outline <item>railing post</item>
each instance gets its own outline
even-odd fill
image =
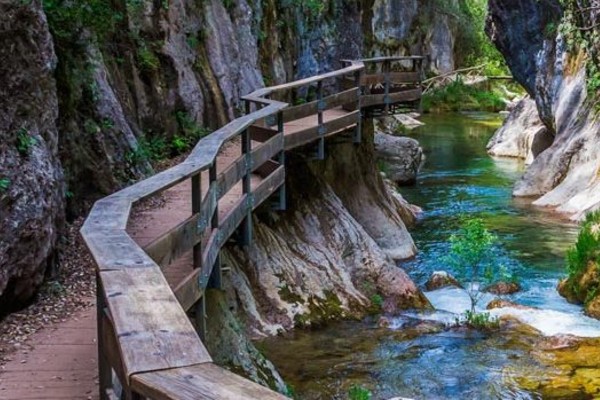
[[[357,127],[356,125],[353,141],[356,144],[360,144],[362,140],[362,100],[363,92],[362,83],[361,83],[364,70],[362,69],[355,72],[354,76],[355,80],[355,84],[357,88],[358,94],[357,108],[359,112],[358,116]]]
[[[197,174],[192,177],[191,182],[192,210],[192,214],[195,215],[200,214],[202,194],[201,187],[201,175]],[[202,248],[201,243],[199,243],[193,247],[193,267],[197,269],[202,267]]]
[[[385,116],[389,115],[390,101],[389,95],[390,93],[390,84],[391,86],[390,78],[390,74],[391,64],[389,60],[385,60],[383,63],[384,83],[384,101],[385,105],[384,112]]]
[[[246,198],[247,203],[246,206],[246,215],[242,222],[241,235],[241,244],[245,246],[250,245],[252,238],[252,222],[253,196],[251,186],[251,179],[253,166],[252,165],[251,142],[250,134],[248,129],[245,129],[242,133],[241,137],[242,143],[242,154],[245,159],[245,174],[243,178],[243,194]]]
[[[286,191],[285,180],[283,184],[279,189],[277,210],[281,211],[285,211],[287,207],[286,200]],[[277,117],[278,134],[282,136],[282,139],[284,139],[284,128],[283,113],[279,110]],[[282,150],[278,155],[278,160],[279,164],[285,167],[285,140],[283,140],[283,146]]]
[[[207,288],[213,288],[220,289],[221,287],[222,276],[220,254],[218,254],[216,258],[214,266],[212,267],[212,271],[208,281]],[[218,200],[217,200],[214,213],[211,219],[211,230],[219,229],[219,215]],[[216,184],[217,180],[217,164],[216,159],[209,170],[209,180],[211,185]],[[217,196],[218,199],[221,196]]]
[[[105,354],[104,328],[102,323],[106,306],[103,289],[100,277],[97,273],[96,275],[96,287],[97,331],[99,378],[99,396],[100,400],[108,400],[107,390],[112,388],[112,373],[110,365]]]
[[[418,102],[418,107],[417,109],[419,113],[422,113],[422,105],[423,85],[422,83],[424,79],[424,67],[423,58],[420,59],[418,59],[418,69],[419,77],[418,88],[420,88],[421,92]]]
[[[192,214],[198,214],[201,210],[201,200],[202,196],[201,187],[201,175],[199,174],[192,177],[191,181],[192,189],[191,187],[192,205]],[[203,295],[196,304],[195,309],[195,316],[198,333],[202,340],[204,340],[206,335],[205,299]],[[198,269],[202,267],[202,247],[201,243],[199,243],[193,247],[193,265],[194,269]]]
[[[325,133],[324,118],[323,112],[325,107],[322,103],[323,101],[323,84],[321,80],[317,82],[317,111],[319,140],[318,144],[317,157],[318,160],[325,160],[325,141],[324,137]]]

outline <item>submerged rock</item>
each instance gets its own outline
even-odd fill
[[[388,178],[400,185],[410,185],[416,183],[417,175],[424,157],[423,150],[418,142],[412,138],[404,137],[398,137],[383,133],[377,133],[375,136],[375,148],[380,167]]]
[[[445,271],[434,271],[431,276],[426,283],[425,286],[428,291],[432,291],[444,288],[450,286],[454,286],[462,289],[462,285],[458,282],[454,276]]]
[[[493,299],[486,307],[486,309],[489,310],[501,308],[513,308],[521,310],[537,310],[536,308],[528,306],[523,305],[506,300],[502,299]]]
[[[513,294],[520,291],[521,289],[520,285],[515,282],[506,282],[500,281],[502,282],[497,282],[488,286],[483,291],[497,295],[506,295]]]

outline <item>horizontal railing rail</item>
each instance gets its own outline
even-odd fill
[[[413,99],[394,93],[385,98],[369,98],[362,93],[366,84],[376,84],[373,77],[365,77],[364,61],[351,61],[346,68],[285,84],[257,90],[244,97],[247,113],[200,140],[184,162],[96,202],[80,232],[97,266],[97,289],[99,372],[101,400],[115,396],[115,387],[123,387],[124,398],[181,399],[215,398],[222,399],[282,399],[286,397],[215,366],[201,339],[205,334],[206,315],[203,295],[206,288],[219,288],[221,284],[220,250],[233,235],[241,245],[252,241],[252,212],[269,198],[276,197],[276,208],[285,208],[285,151],[317,141],[317,158],[325,158],[325,137],[354,129],[354,142],[361,142],[361,107],[377,105],[374,99],[383,101]],[[135,203],[165,191],[187,180],[191,180],[191,216],[142,248],[126,231],[130,213]],[[163,274],[162,270],[191,250],[195,269],[172,290]],[[296,106],[269,98],[279,93],[308,86],[316,87],[316,100]],[[226,144],[234,141],[240,148],[240,156],[225,166],[219,164],[219,155]],[[239,197],[227,210],[219,210],[220,200],[229,192],[241,186]],[[345,82],[337,93],[325,94],[323,82],[334,79]],[[415,75],[394,73],[381,76],[384,81],[414,81]],[[195,307],[196,327],[185,313]],[[203,176],[209,185],[202,191]],[[387,62],[378,58],[366,62]],[[348,86],[348,75],[353,79]]]

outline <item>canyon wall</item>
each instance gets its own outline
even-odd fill
[[[159,158],[170,157],[190,149],[199,138],[243,113],[240,97],[262,86],[280,83],[341,67],[341,59],[377,55],[431,54],[430,69],[442,72],[453,68],[454,34],[458,25],[448,13],[439,13],[435,1],[368,0],[363,2],[290,0],[286,1],[209,0],[201,2],[174,0],[160,2],[91,0],[87,2],[2,0],[3,21],[0,26],[4,64],[0,68],[2,87],[0,123],[0,209],[2,213],[0,241],[0,298],[21,304],[32,297],[48,271],[56,267],[56,244],[63,221],[85,214],[94,200],[152,173],[152,162]],[[386,201],[379,199],[382,189],[365,180],[365,193],[357,197],[339,190],[334,179],[323,190],[338,190],[336,207],[343,205],[383,251],[382,257],[405,258],[414,254],[415,247],[400,217]],[[354,200],[363,197],[372,213],[366,217],[359,212],[365,205]],[[340,172],[331,161],[325,165],[330,178]],[[296,215],[299,221],[314,211]],[[19,141],[25,142],[26,151],[19,150]]]
[[[535,205],[551,208],[579,220],[588,212],[600,207],[600,181],[598,173],[600,166],[599,148],[600,140],[596,109],[597,93],[588,91],[594,63],[594,41],[588,50],[584,48],[584,38],[579,38],[580,32],[594,31],[598,18],[597,10],[571,4],[578,21],[567,22],[573,25],[564,25],[565,19],[561,5],[558,0],[490,0],[487,27],[488,35],[504,56],[514,76],[536,103],[537,115],[529,107],[529,112],[523,112],[523,107],[517,108],[490,145],[490,153],[502,155],[503,148],[522,148],[511,153],[515,156],[530,156],[530,164],[521,180],[514,187],[514,196],[533,197]],[[546,131],[541,133],[535,129],[528,134],[518,125],[536,125],[540,120]],[[541,135],[542,141],[533,140],[535,135]]]

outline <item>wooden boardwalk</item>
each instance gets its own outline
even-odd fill
[[[31,337],[32,350],[19,351],[11,356],[12,360],[0,369],[0,400],[45,400],[98,399],[97,343],[96,310],[92,308],[79,313],[69,321],[46,328]],[[163,193],[164,206],[144,211],[136,212],[127,229],[131,236],[142,247],[146,246],[156,239],[188,218],[191,211],[191,182],[187,180]],[[171,287],[175,288],[194,268],[191,250],[165,270],[165,276]],[[220,155],[218,169],[223,171],[241,154],[241,145],[235,142],[224,148]],[[241,184],[237,184],[219,202],[219,217],[223,218],[239,198],[242,192]],[[290,133],[316,125],[316,118],[307,118],[286,125]],[[336,110],[326,113],[326,121],[347,114],[342,110]],[[208,187],[208,173],[203,173],[202,178],[205,194]],[[253,175],[253,186],[257,185],[262,179],[257,175]]]
[[[98,342],[95,310],[79,313],[76,319],[46,329],[34,336],[32,351],[16,355],[0,372],[0,399],[86,399],[109,398],[114,381],[106,364],[111,366],[129,396],[155,398],[284,399],[280,395],[236,376],[214,365],[182,312],[202,299],[203,285],[210,285],[218,264],[218,250],[239,225],[244,238],[251,239],[251,226],[246,223],[253,208],[282,188],[284,168],[280,152],[315,142],[315,156],[323,158],[325,138],[343,132],[349,132],[349,140],[360,141],[360,105],[363,101],[370,107],[385,103],[379,108],[386,113],[401,101],[415,102],[415,89],[390,93],[391,79],[409,79],[406,73],[389,73],[389,59],[375,59],[384,63],[384,73],[379,75],[358,75],[362,68],[355,64],[344,70],[273,88],[259,90],[246,101],[257,106],[253,114],[255,125],[248,130],[248,122],[236,121],[205,139],[206,145],[196,147],[188,160],[206,160],[203,154],[217,148],[211,168],[201,167],[195,164],[183,164],[127,189],[96,205],[82,231],[97,262],[104,289],[100,295],[100,310],[106,310]],[[356,85],[374,85],[376,76],[385,83],[385,91],[360,98],[358,86],[325,97],[321,92],[321,83],[326,79],[346,76],[353,72]],[[313,84],[318,84],[318,98],[312,102],[290,107],[283,103],[261,99],[269,94]],[[130,220],[128,204],[157,193],[165,200],[164,207],[134,213],[135,217]],[[136,242],[132,248],[114,227],[126,221],[126,235]],[[148,317],[139,321],[120,318],[133,314]],[[160,346],[158,352],[143,347],[147,344]],[[171,290],[161,288],[160,279],[165,279]],[[166,268],[162,271],[153,268],[154,262]],[[135,249],[144,249],[154,261]],[[279,114],[279,122],[267,118]],[[98,345],[104,355],[98,360]],[[161,313],[159,318],[152,318],[152,313]],[[136,268],[122,269],[129,263]],[[164,345],[171,349],[164,354]],[[195,184],[201,189],[196,195]],[[128,312],[128,305],[136,307]]]

